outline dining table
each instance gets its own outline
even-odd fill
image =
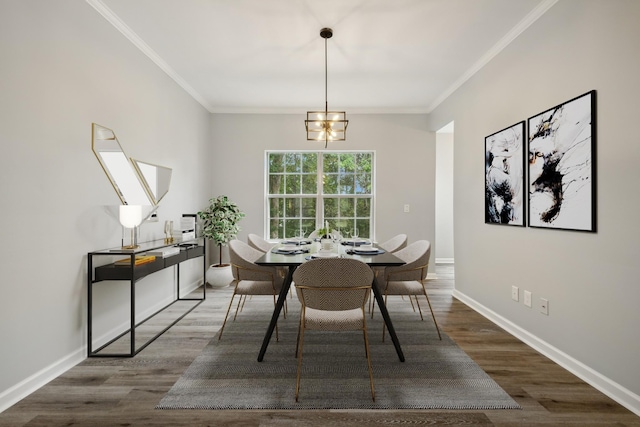
[[[403,260],[394,255],[379,248],[374,252],[369,245],[359,246],[364,241],[352,241],[348,240],[341,243],[333,243],[332,255],[321,250],[321,243],[313,241],[302,241],[297,243],[310,243],[308,244],[297,244],[298,248],[294,248],[291,244],[284,246],[277,245],[271,250],[265,253],[255,261],[256,265],[278,267],[288,267],[288,271],[278,296],[271,319],[264,337],[257,361],[262,362],[272,335],[293,281],[293,274],[298,266],[320,256],[351,258],[359,260],[373,267],[399,266],[405,264]],[[400,361],[404,362],[405,358],[386,306],[380,287],[376,283],[375,274],[372,286],[373,293],[387,328]]]

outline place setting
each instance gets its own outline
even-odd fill
[[[382,248],[374,247],[369,241],[368,243],[348,249],[345,250],[345,253],[352,255],[376,255],[386,253]]]
[[[289,244],[284,244],[274,249],[270,252],[277,254],[290,255],[309,253],[309,248],[300,244],[293,244],[287,243]]]
[[[308,260],[314,259],[329,258],[335,258],[340,257],[338,253],[332,250],[320,249],[320,250],[304,258]]]
[[[356,228],[351,234],[351,238],[343,239],[340,242],[343,246],[352,247],[354,248],[368,245],[371,246],[371,240],[363,238],[358,238],[359,234]]]
[[[312,244],[312,240],[311,240],[307,238],[299,237],[294,237],[296,238],[291,238],[283,240],[281,243],[284,245],[294,245],[299,246],[308,245]]]

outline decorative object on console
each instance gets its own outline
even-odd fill
[[[182,241],[192,240],[196,238],[196,222],[197,214],[183,214],[180,223],[180,227],[182,234]]]
[[[202,235],[205,238],[211,240],[218,246],[219,252],[219,264],[212,264],[206,274],[206,282],[213,286],[221,287],[229,285],[233,280],[233,276],[231,270],[231,265],[222,263],[222,246],[228,245],[228,242],[236,238],[237,234],[240,230],[238,223],[245,215],[234,202],[230,201],[226,195],[210,198],[208,207],[197,213],[198,217],[203,220]]]
[[[486,137],[485,142],[485,223],[524,226],[525,222],[524,203],[525,199],[524,194],[525,179],[524,172],[525,161],[524,156],[524,145],[525,121],[520,122]]]
[[[164,225],[165,241],[166,244],[170,244],[174,243],[173,230],[173,221],[166,220]]]
[[[596,186],[595,182],[596,164],[595,125],[596,91],[593,90],[534,116],[528,119],[529,179],[529,227],[535,227],[596,232]]]
[[[123,227],[131,229],[131,239],[129,245],[124,245],[124,241],[122,248],[125,249],[134,249],[138,247],[137,240],[137,227],[143,222],[142,206],[138,205],[121,205],[119,209],[119,221]]]
[[[322,28],[319,35],[324,39],[325,45],[325,111],[308,111],[305,123],[307,134],[307,140],[314,141],[325,141],[325,147],[326,149],[329,141],[342,141],[346,140],[346,131],[348,124],[345,111],[328,111],[327,80],[327,39],[333,37],[333,31],[329,28]]]

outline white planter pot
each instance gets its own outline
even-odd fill
[[[219,288],[222,287],[229,286],[233,280],[233,277],[230,264],[223,264],[222,266],[215,264],[210,266],[205,275],[206,283],[213,287]]]

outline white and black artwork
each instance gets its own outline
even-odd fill
[[[596,232],[595,203],[595,91],[591,91],[539,114],[528,119],[529,181],[529,226],[536,227]]]
[[[485,223],[524,226],[524,206],[525,202],[524,189],[525,184],[524,175],[524,144],[525,122],[523,121],[485,137]]]

